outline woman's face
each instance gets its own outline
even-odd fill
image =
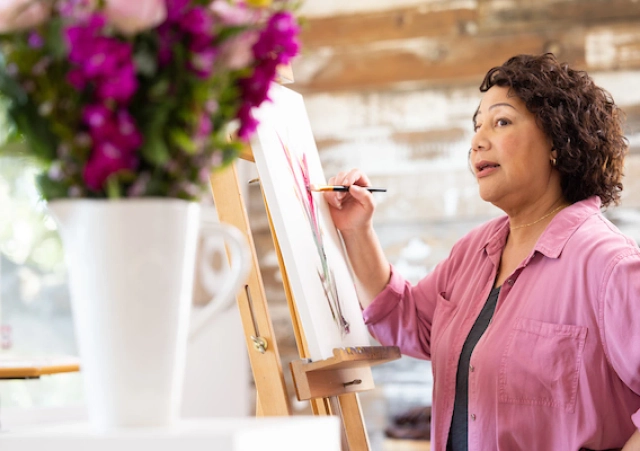
[[[471,165],[478,182],[480,194],[483,200],[490,202],[504,210],[517,209],[535,202],[544,196],[559,196],[561,191],[559,174],[551,166],[550,159],[554,156],[551,141],[538,126],[534,115],[528,111],[523,101],[514,95],[509,95],[509,88],[494,86],[484,94],[475,118],[475,133],[472,140]]]

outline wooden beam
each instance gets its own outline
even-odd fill
[[[634,0],[538,0],[534,1],[526,0],[514,0],[505,5],[491,0],[479,0],[478,5],[478,13],[480,25],[480,31],[513,30],[545,31],[551,29],[557,29],[576,26],[590,26],[602,24],[613,24],[620,21],[640,20],[640,4]]]
[[[455,8],[455,3],[446,1],[425,6],[309,19],[305,24],[302,33],[302,40],[305,49],[311,50],[323,47],[349,46],[374,42],[423,37],[440,37],[470,34],[492,34],[498,32],[527,32],[536,31],[543,32],[577,26],[589,26],[626,21],[640,20],[640,2],[633,0],[538,0],[534,2],[527,0],[511,1],[504,7],[504,2],[480,0],[476,9],[464,8]],[[446,6],[453,3],[453,7]]]
[[[319,54],[315,62],[313,53],[308,53],[309,65],[315,65],[315,70],[312,74],[304,68],[305,61],[299,61],[303,75],[298,76],[296,90],[303,93],[326,91],[383,89],[394,85],[412,83],[424,86],[462,84],[479,84],[483,76],[490,67],[501,64],[513,55],[523,53],[538,53],[549,51],[549,45],[555,45],[560,57],[579,67],[585,67],[584,29],[575,29],[570,31],[557,32],[544,35],[533,33],[522,33],[510,36],[464,36],[449,38],[399,41],[396,46],[379,49],[353,46],[334,50],[332,57],[326,58],[322,64],[317,63],[323,59]]]
[[[383,41],[422,37],[454,36],[459,34],[461,24],[477,20],[477,11],[472,9],[449,9],[441,11],[432,11],[421,8],[402,8],[396,10],[318,18],[308,20],[303,28],[301,38],[305,49],[315,49],[326,46],[335,47],[345,45],[349,46],[369,43],[377,41]]]
[[[425,86],[478,83],[489,68],[502,63],[509,57],[521,53],[553,52],[561,59],[583,69],[611,70],[640,68],[640,2],[632,0],[563,0],[540,0],[533,2],[518,0],[509,3],[480,0],[476,9],[446,7],[446,2],[388,11],[310,19],[302,34],[303,56],[293,65],[297,78],[295,89],[304,93],[330,91],[385,89],[392,86],[407,84]]]

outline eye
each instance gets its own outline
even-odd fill
[[[474,124],[473,129],[474,133],[475,131],[476,133],[481,126],[481,124]]]
[[[508,125],[512,122],[511,121],[505,118],[500,118],[496,120],[496,126],[501,127]]]

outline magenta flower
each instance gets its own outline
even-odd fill
[[[186,12],[190,2],[190,0],[165,0],[167,11],[167,21],[172,22],[176,21]]]
[[[217,50],[214,48],[210,48],[200,52],[192,53],[189,62],[189,68],[198,76],[202,78],[208,78],[212,73],[214,64],[216,60],[217,54]]]
[[[97,80],[97,85],[96,94],[99,99],[105,100],[112,99],[121,103],[127,103],[136,91],[138,84],[135,74],[135,68],[131,62],[120,68],[119,71],[110,76],[102,78]]]
[[[158,28],[158,40],[159,44],[158,57],[158,61],[162,66],[166,66],[172,60],[172,49],[177,40],[175,29],[167,21]]]
[[[203,113],[200,116],[196,130],[196,137],[198,138],[205,137],[211,134],[213,130],[213,125],[210,118],[207,114]]]
[[[131,44],[106,37],[97,37],[92,42],[90,48],[87,49],[87,59],[81,63],[86,77],[89,78],[94,78],[111,75],[118,71],[121,67],[131,62],[131,55],[132,51]]]
[[[41,35],[37,32],[35,31],[31,31],[28,36],[27,41],[28,44],[31,48],[38,49],[42,48],[44,44],[44,40]]]
[[[253,47],[254,55],[257,59],[270,59],[275,58],[278,64],[286,64],[299,52],[299,44],[297,38],[299,32],[299,28],[292,14],[285,12],[280,12],[272,16],[269,20],[267,26],[262,32],[259,39]]]
[[[92,55],[92,43],[99,35],[106,22],[105,17],[99,14],[93,14],[84,25],[76,25],[65,28],[65,35],[69,48],[69,59],[72,63],[81,64]]]
[[[89,105],[85,106],[82,112],[82,119],[84,123],[88,125],[92,129],[99,129],[105,127],[107,123],[111,120],[112,115],[112,111],[101,103],[96,105]]]
[[[251,105],[244,103],[238,112],[237,117],[240,122],[240,126],[237,134],[239,139],[246,143],[255,132],[257,128],[258,122],[253,116],[251,112]]]
[[[194,7],[184,14],[179,20],[179,25],[182,30],[192,35],[203,35],[211,38],[213,34],[213,17],[209,14],[207,10],[201,7]]]
[[[98,144],[94,149],[89,160],[85,166],[83,172],[83,178],[88,187],[95,191],[103,189],[104,184],[109,176],[123,170],[134,170],[138,162],[136,156],[128,152],[125,152],[108,142]]]
[[[272,61],[265,61],[255,69],[252,75],[248,78],[243,79],[239,82],[243,95],[243,100],[253,106],[259,106],[262,102],[268,98],[268,91],[271,83],[275,77],[277,65]]]

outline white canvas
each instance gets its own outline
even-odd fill
[[[325,184],[326,180],[323,172],[302,96],[287,88],[274,83],[270,91],[271,102],[265,102],[255,114],[260,123],[256,135],[252,141],[252,149],[283,258],[292,291],[312,360],[319,360],[331,357],[333,348],[370,345],[369,336],[363,320],[355,288],[338,233],[330,216],[329,208],[321,193],[311,193],[305,188],[310,184]]]

